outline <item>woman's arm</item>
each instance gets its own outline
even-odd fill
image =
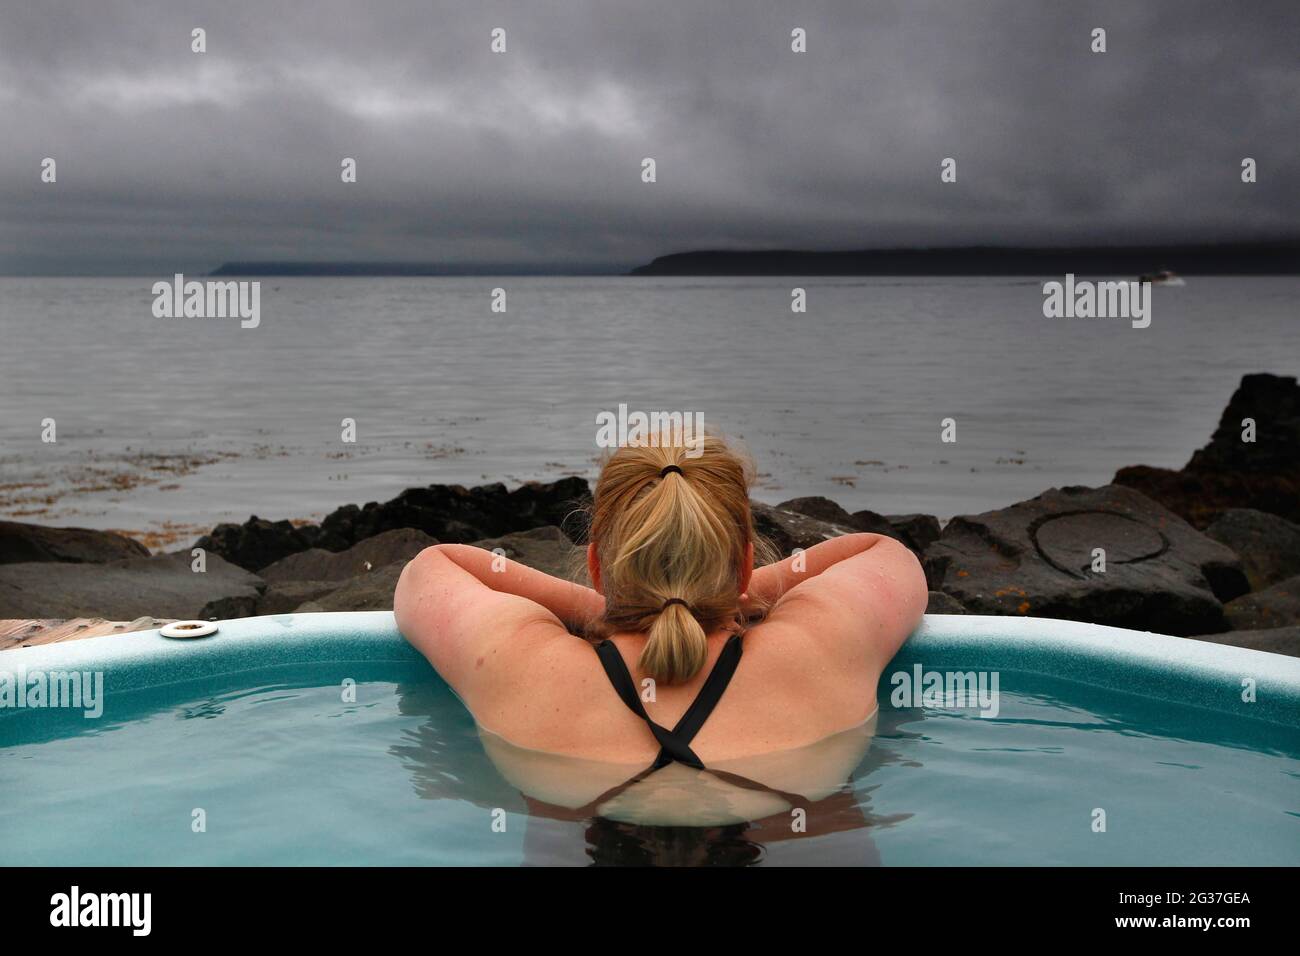
[[[492,591],[524,597],[548,610],[565,625],[585,623],[604,614],[604,597],[588,588],[553,576],[472,545],[434,545],[429,551],[434,551]]]
[[[755,607],[771,607],[788,591],[798,585],[819,575],[836,564],[868,551],[884,541],[894,542],[885,536],[872,533],[856,533],[828,539],[779,562],[754,570],[748,591],[751,605]]]
[[[916,556],[897,540],[884,536],[863,533],[832,539],[778,564],[760,570],[770,571],[759,584],[765,598],[776,597],[768,622],[781,622],[803,630],[826,648],[831,660],[838,658],[846,667],[863,666],[874,680],[922,619],[928,600],[926,577]],[[792,562],[804,557],[804,571],[800,572]]]
[[[523,597],[547,609],[566,625],[582,625],[604,614],[605,603],[603,596],[589,587],[558,578],[474,546],[462,544],[440,544],[435,549],[482,584],[494,591]]]
[[[425,549],[405,566],[394,593],[394,613],[400,632],[423,654],[476,714],[476,705],[499,691],[505,663],[522,659],[534,660],[556,641],[572,642],[566,634],[566,622],[581,623],[587,615],[603,613],[603,598],[589,588],[552,577],[473,546],[444,544]],[[511,653],[498,656],[498,652],[509,644]]]

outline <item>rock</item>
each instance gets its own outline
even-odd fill
[[[208,602],[194,618],[206,620],[229,620],[254,616],[258,613],[261,595],[255,592],[251,594],[242,594],[223,597]]]
[[[385,567],[349,581],[329,592],[304,603],[294,610],[299,612],[392,610],[394,592],[405,562],[394,562]]]
[[[846,527],[854,527],[854,517],[837,503],[827,498],[819,496],[807,496],[780,502],[775,507],[779,509],[805,515],[828,523],[842,525]]]
[[[922,556],[928,547],[941,536],[941,525],[936,517],[924,514],[888,515],[887,520],[894,529],[897,537],[915,553]]]
[[[1017,614],[1069,619],[1174,634],[1208,633],[1227,629],[1221,602],[1239,596],[1248,587],[1239,559],[1226,547],[1202,535],[1177,516],[1129,488],[1108,486],[1096,489],[1073,487],[1058,489],[998,511],[954,518],[927,552],[924,564],[931,588],[952,595],[974,614]],[[1105,573],[1092,572],[1094,547],[1105,550]]]
[[[360,508],[352,504],[339,509],[323,519],[318,546],[332,550],[341,550],[389,529],[414,528],[444,542],[465,543],[548,525],[560,526],[575,542],[586,537],[581,514],[591,495],[585,479],[573,477],[550,483],[527,483],[510,492],[500,483],[467,489],[457,485],[434,485],[406,490],[386,503],[371,502]]]
[[[1264,590],[1248,594],[1228,602],[1224,608],[1226,619],[1234,630],[1257,630],[1300,625],[1300,574],[1275,584]]]
[[[854,531],[881,534],[903,540],[901,532],[888,518],[875,512],[867,510],[854,512],[850,517]]]
[[[255,615],[268,615],[292,613],[307,602],[314,602],[340,588],[339,581],[282,581],[270,584],[257,603],[255,611]]]
[[[589,584],[585,566],[585,552],[571,541],[559,527],[547,526],[496,538],[473,542],[475,546],[491,551],[501,548],[508,559],[566,580],[575,580]]]
[[[313,548],[282,558],[259,571],[261,577],[271,583],[292,581],[339,582],[362,575],[396,561],[407,562],[425,548],[437,544],[436,540],[416,529],[404,528],[384,532],[364,540],[341,553],[318,548]]]
[[[208,554],[205,573],[192,572],[189,552],[181,552],[95,564],[79,564],[46,562],[0,565],[0,618],[57,618],[98,617],[113,620],[129,620],[145,615],[173,619],[206,617],[203,610],[218,601],[232,602],[229,606],[239,606],[237,602],[255,600],[265,582],[214,554]]]
[[[385,610],[393,607],[393,593],[402,569],[409,559],[401,559],[352,578],[342,583],[324,581],[302,582],[277,581],[269,587],[262,604],[279,608],[290,601],[295,592],[289,589],[291,584],[301,584],[305,597],[293,609],[299,612],[322,611]],[[559,527],[548,526],[472,542],[476,546],[490,551],[500,548],[509,559],[558,577],[586,582],[585,564],[582,551]],[[324,587],[323,591],[307,595],[308,589]],[[259,609],[259,613],[283,613],[278,611]],[[351,549],[356,552],[368,542]]]
[[[42,562],[98,563],[150,555],[149,550],[137,541],[118,533],[78,528],[58,528],[0,520],[0,564]]]
[[[809,517],[825,523],[847,529],[851,532],[866,532],[886,535],[900,541],[919,555],[939,536],[940,528],[937,519],[931,516],[917,514],[889,517],[867,510],[850,513],[834,501],[821,496],[812,496],[787,500],[776,505],[776,509]]]
[[[243,524],[222,523],[197,541],[195,547],[206,549],[209,555],[218,555],[231,563],[250,571],[256,571],[291,554],[299,553],[311,546],[309,538],[287,520],[273,522],[253,516]]]
[[[249,570],[260,570],[286,557],[315,548],[339,553],[390,530],[415,529],[438,541],[465,543],[548,525],[560,526],[573,541],[585,541],[585,508],[591,497],[586,480],[573,476],[550,483],[529,482],[510,492],[502,483],[467,488],[457,485],[437,485],[408,489],[386,503],[368,502],[363,508],[351,503],[335,510],[317,526],[265,521],[254,516],[242,525],[221,524],[197,544]]]
[[[1219,634],[1198,636],[1196,639],[1271,653],[1300,657],[1300,625],[1259,630],[1235,630]]]
[[[779,558],[787,557],[797,548],[807,549],[822,541],[856,531],[854,527],[825,521],[810,516],[757,502],[751,502],[751,508],[757,533],[768,541],[776,550]]]
[[[1203,530],[1225,510],[1237,508],[1248,508],[1280,515],[1293,522],[1300,522],[1300,388],[1295,377],[1256,374],[1246,375],[1232,396],[1208,445],[1195,452],[1184,469],[1177,471],[1141,465],[1120,469],[1113,482],[1132,488],[1156,500]],[[1242,441],[1244,419],[1255,421],[1255,442]]]
[[[970,612],[957,600],[951,596],[940,591],[930,591],[926,614],[966,614]]]
[[[1191,472],[1233,471],[1273,474],[1300,469],[1300,387],[1295,376],[1286,377],[1260,373],[1243,376],[1242,382],[1232,396],[1209,443],[1194,453],[1186,468]],[[1255,422],[1255,442],[1243,442],[1243,420],[1250,418]]]
[[[1252,590],[1259,590],[1300,573],[1300,526],[1279,516],[1252,509],[1229,509],[1224,511],[1205,530],[1206,535],[1230,548],[1240,557]]]

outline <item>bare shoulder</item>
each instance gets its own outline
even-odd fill
[[[886,537],[870,549],[840,562],[816,576],[790,589],[774,606],[764,626],[792,641],[801,641],[834,666],[852,668],[877,676],[920,622],[925,610],[928,594],[924,573],[916,556],[900,543]]]

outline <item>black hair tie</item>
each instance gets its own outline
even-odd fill
[[[689,604],[684,599],[677,597],[673,597],[666,600],[661,607],[660,614],[673,604],[679,604],[684,607],[689,611],[691,610]]]
[[[659,475],[661,479],[674,472],[684,477],[684,472],[677,464],[670,464],[662,469]]]

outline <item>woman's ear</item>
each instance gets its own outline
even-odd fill
[[[599,560],[595,543],[593,542],[587,546],[587,566],[593,589],[603,594],[600,571]]]
[[[743,594],[747,593],[751,580],[754,568],[754,549],[753,540],[747,542],[740,571],[739,582],[739,593]]]

